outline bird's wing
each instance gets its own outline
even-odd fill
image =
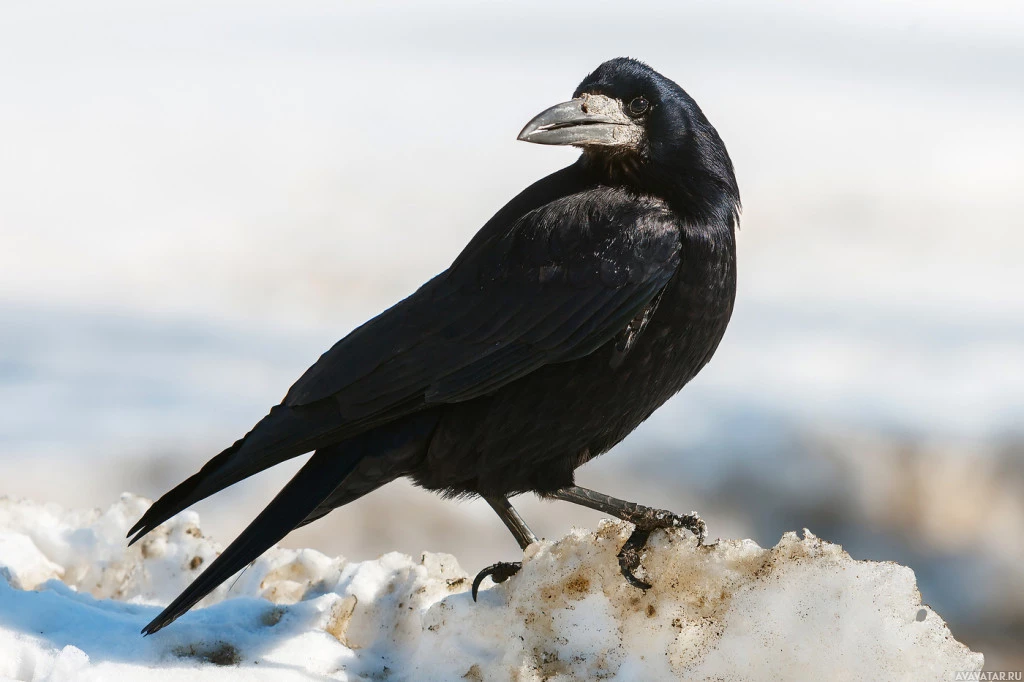
[[[342,339],[299,379],[281,403],[243,437],[157,501],[129,532],[133,543],[174,514],[228,486],[304,452],[334,444],[437,404],[462,401],[488,394],[543,365],[570,360],[588,354],[614,338],[651,305],[677,269],[680,257],[679,230],[674,218],[662,203],[607,188],[566,194],[549,200],[511,220],[491,220],[447,271],[427,283],[419,291]],[[609,371],[614,371],[618,355],[609,357]]]
[[[431,404],[462,401],[487,394],[545,364],[562,362],[589,354],[616,336],[656,297],[676,271],[680,260],[680,233],[673,215],[662,202],[603,187],[557,199],[525,214],[504,233],[479,245],[473,254],[463,254],[451,269],[426,284],[419,291],[338,342],[292,386],[283,404],[294,407],[330,398],[339,406],[343,421],[375,422],[375,416],[414,409]]]

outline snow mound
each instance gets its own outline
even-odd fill
[[[786,534],[772,550],[748,541],[721,541],[705,548],[675,531],[654,533],[644,563],[654,587],[645,593],[625,584],[614,557],[630,528],[605,521],[596,532],[576,531],[554,543],[542,542],[529,547],[521,574],[482,593],[475,605],[468,594],[471,579],[450,555],[426,553],[417,559],[394,552],[364,563],[332,559],[312,550],[272,549],[234,581],[221,586],[196,609],[154,636],[142,638],[138,631],[215,556],[220,546],[201,534],[195,513],[183,513],[132,548],[125,548],[124,534],[150,503],[127,493],[106,511],[66,511],[54,505],[0,499],[0,677],[24,680],[182,679],[487,680],[615,680],[952,679],[957,671],[980,671],[984,659],[953,639],[943,621],[921,601],[912,570],[895,564],[854,561],[841,548],[810,535]]]

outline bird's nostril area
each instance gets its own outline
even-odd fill
[[[588,107],[586,102],[582,102],[584,103],[581,103],[581,107],[582,113],[587,114],[588,112]]]

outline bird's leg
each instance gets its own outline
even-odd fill
[[[524,550],[531,544],[537,541],[537,538],[505,496],[483,496],[498,515],[516,539],[520,547]],[[495,583],[502,583],[520,570],[522,566],[522,562],[499,562],[483,569],[475,578],[472,585],[472,597],[476,602],[479,587],[485,577],[490,576]]]
[[[571,502],[613,515],[622,520],[634,524],[635,528],[618,553],[618,558],[622,574],[630,584],[644,590],[649,589],[651,585],[635,576],[635,570],[639,568],[642,551],[652,531],[659,528],[685,528],[695,535],[699,544],[703,544],[707,531],[706,524],[695,511],[685,515],[677,515],[666,510],[655,509],[619,499],[588,489],[577,486],[572,486],[557,491],[545,497]]]
[[[498,515],[515,538],[521,549],[525,550],[530,544],[539,540],[505,496],[484,496],[485,499]]]

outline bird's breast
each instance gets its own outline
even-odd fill
[[[572,484],[574,468],[612,448],[688,382],[709,361],[722,338],[732,310],[735,293],[735,243],[731,233],[724,235],[701,233],[683,235],[680,264],[644,328],[622,358],[615,339],[586,357],[546,366],[484,398],[448,406],[428,455],[428,465],[416,480],[427,488],[445,488],[450,495],[471,492],[510,494],[531,490],[543,493]]]
[[[642,421],[697,374],[711,358],[723,337],[733,309],[736,290],[735,240],[732,231],[683,230],[680,266],[666,287],[650,319],[626,357],[614,371],[613,382],[620,394],[632,399],[636,409],[627,416],[626,428],[635,428],[639,421],[629,426],[628,422],[638,417]]]

